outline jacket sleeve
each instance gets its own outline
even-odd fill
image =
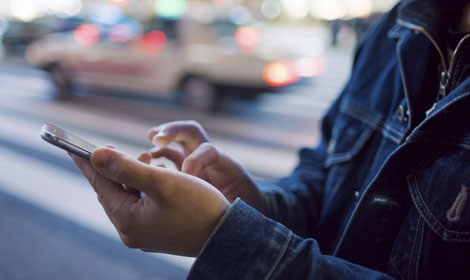
[[[359,266],[338,258],[326,255],[322,255],[315,240],[311,239],[303,239],[295,234],[286,227],[266,217],[250,207],[238,198],[225,214],[200,253],[189,274],[188,279],[322,279],[390,279],[388,275]]]

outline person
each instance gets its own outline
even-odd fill
[[[131,248],[197,257],[188,277],[192,279],[430,279],[469,279],[470,272],[470,109],[470,2],[461,0],[407,0],[399,3],[385,15],[365,34],[356,51],[351,76],[343,91],[322,119],[322,138],[317,148],[302,148],[299,153],[299,164],[288,177],[275,182],[255,182],[239,163],[210,142],[207,134],[199,124],[189,121],[167,123],[151,129],[148,135],[157,148],[141,154],[137,160],[112,147],[99,148],[92,154],[91,164],[74,156],[75,161],[89,180],[124,243]],[[151,158],[165,156],[175,162],[179,171],[151,165]],[[181,150],[172,147],[179,142]]]

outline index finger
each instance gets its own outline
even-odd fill
[[[165,146],[169,145],[172,141],[180,143],[187,154],[188,154],[195,150],[201,143],[209,142],[209,138],[208,136],[200,124],[194,121],[177,121],[175,122],[167,123],[153,128],[149,131],[148,136],[152,141],[154,145]]]

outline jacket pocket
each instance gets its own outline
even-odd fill
[[[442,140],[434,139],[438,145],[433,145],[434,149],[406,176],[408,188],[412,201],[412,206],[395,241],[390,257],[389,268],[389,273],[401,279],[468,279],[468,274],[463,273],[469,271],[468,260],[470,255],[470,145],[465,144],[470,139],[455,137]]]
[[[338,234],[320,234],[316,236],[317,241],[321,244],[322,250],[328,252],[333,250],[333,246],[340,237],[341,230],[345,225],[346,220],[342,220],[337,218],[347,216],[356,201],[355,196],[355,192],[364,184],[364,180],[370,172],[370,168],[375,154],[371,156],[371,150],[366,151],[365,146],[369,144],[373,137],[374,129],[355,116],[348,115],[348,103],[342,103],[340,111],[335,120],[335,124],[332,129],[331,135],[331,139],[328,144],[328,152],[324,162],[324,167],[328,169],[321,207],[321,215],[317,225],[317,229],[323,231],[337,231]]]
[[[444,241],[470,242],[470,146],[461,141],[463,139],[453,138],[445,142],[435,156],[421,167],[410,173],[407,177],[409,190],[415,207],[419,214],[432,231],[436,234]]]
[[[361,120],[361,111],[363,116],[371,115],[364,110],[358,109],[359,107],[345,100],[340,107],[340,113],[332,132],[332,137],[328,145],[328,153],[324,165],[328,168],[336,164],[351,161],[361,150],[372,135],[375,129]]]

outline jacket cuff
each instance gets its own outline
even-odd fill
[[[204,246],[190,271],[188,279],[219,279],[227,277],[227,275],[234,279],[266,279],[272,274],[283,256],[292,237],[292,232],[281,224],[274,222],[246,204],[242,200],[238,198],[227,211],[213,232],[207,243]]]

